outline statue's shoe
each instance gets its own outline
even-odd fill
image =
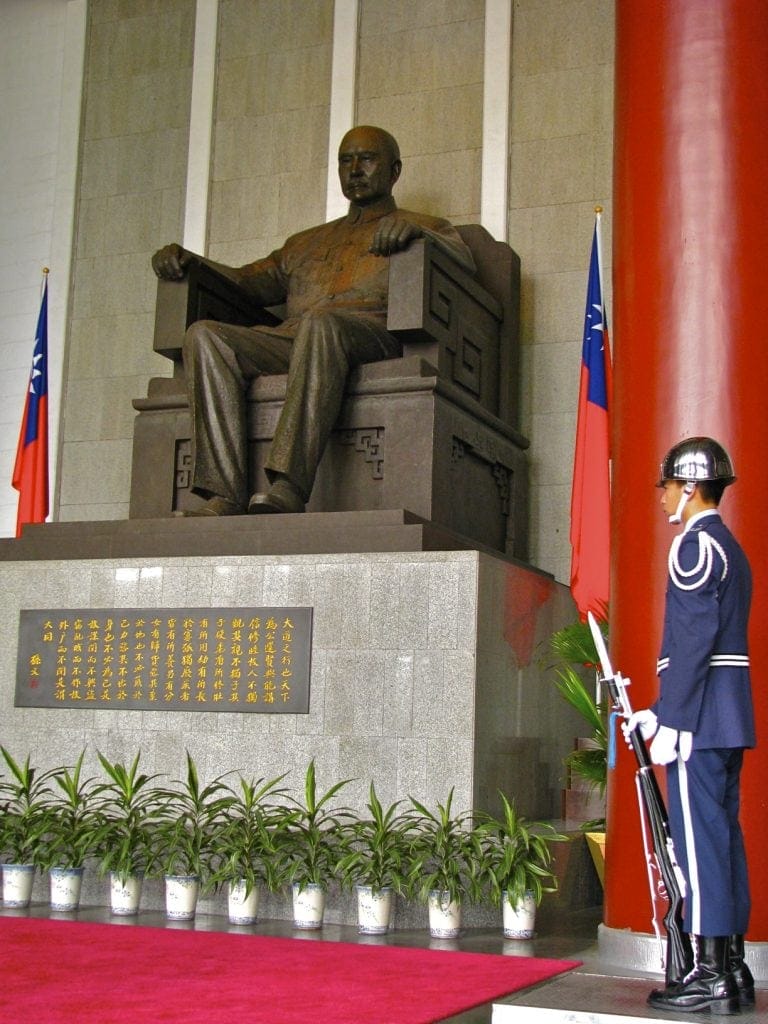
[[[284,478],[278,478],[266,493],[258,492],[251,497],[248,507],[248,514],[282,514],[301,513],[305,511],[305,502],[294,485],[288,480]]]
[[[242,507],[227,499],[219,496],[213,496],[202,505],[195,508],[184,512],[184,516],[193,517],[227,516],[242,515],[246,512]]]

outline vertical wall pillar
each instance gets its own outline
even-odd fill
[[[756,579],[750,638],[759,745],[744,761],[742,817],[751,871],[753,910],[749,939],[768,942],[768,902],[759,898],[768,884],[766,784],[768,777],[768,688],[762,678],[768,661],[768,532],[765,526],[765,453],[768,448],[768,191],[765,178],[768,165],[768,23],[764,0],[617,0],[614,261],[614,500],[611,629],[613,661],[632,680],[631,695],[634,708],[647,707],[657,692],[655,673],[663,610],[667,550],[675,531],[661,514],[655,483],[662,454],[682,437],[705,433],[722,441],[733,457],[739,481],[725,495],[721,510],[748,552]],[[619,763],[609,783],[605,926],[650,932],[649,900],[630,753],[620,744]]]

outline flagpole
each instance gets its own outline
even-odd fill
[[[601,216],[604,208],[601,205],[594,206],[595,220],[595,233],[597,256],[598,272],[600,283],[601,297],[603,304],[603,308],[605,308],[605,298],[603,292],[603,281],[604,277],[603,272],[601,225]],[[601,677],[600,672],[596,670],[595,687],[596,694],[595,698],[599,708],[602,697]],[[609,485],[609,495],[610,493],[610,482],[611,466],[609,461],[608,465]],[[610,392],[609,382],[606,381],[607,390]],[[610,393],[609,395],[609,411],[610,409]],[[604,323],[607,318],[604,313]]]
[[[603,307],[603,318],[605,326],[605,337],[608,338],[608,317],[605,299],[603,264],[603,252],[601,231],[603,207],[599,204],[594,207],[598,271],[600,283],[600,290]],[[608,340],[608,358],[606,387],[609,415],[609,455],[608,464],[609,498],[612,491],[612,476],[613,462],[611,457],[612,442],[610,418],[612,414],[613,400],[612,361],[610,355],[610,344]]]
[[[603,206],[597,205],[594,208],[595,217],[598,270],[602,287],[603,278],[602,242],[601,235],[601,217],[603,210]]]

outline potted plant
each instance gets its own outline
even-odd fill
[[[327,884],[335,874],[342,850],[342,824],[350,818],[350,812],[342,808],[335,809],[330,806],[332,799],[350,780],[340,780],[321,795],[317,794],[315,763],[313,759],[306,769],[303,800],[289,796],[289,804],[293,812],[291,820],[278,841],[278,856],[280,865],[292,887],[294,922],[295,928],[314,929],[322,926]]]
[[[233,792],[225,813],[217,820],[211,843],[212,850],[216,860],[216,866],[209,878],[209,885],[215,888],[222,884],[228,884],[228,911],[230,924],[254,924],[257,919],[260,886],[264,885],[269,891],[277,891],[283,880],[277,855],[279,838],[294,816],[283,807],[269,803],[267,799],[283,794],[285,790],[278,787],[285,774],[267,781],[262,778],[249,780],[240,775],[238,790]]]
[[[44,812],[50,792],[50,783],[53,775],[52,771],[41,772],[30,764],[29,754],[23,764],[19,764],[5,747],[0,747],[0,751],[11,776],[0,784],[0,854],[3,859],[3,904],[8,907],[25,907],[29,905],[35,871],[40,865],[41,843],[46,831],[46,820]]]
[[[409,889],[420,899],[428,903],[430,934],[436,938],[456,938],[460,933],[462,904],[465,899],[476,900],[480,897],[479,871],[481,850],[479,836],[473,825],[471,810],[454,815],[452,808],[455,789],[451,788],[446,802],[438,805],[434,812],[410,796],[410,801],[417,816],[414,822],[415,831],[411,845],[409,876]]]
[[[52,774],[54,788],[46,803],[44,814],[45,834],[42,841],[40,865],[49,872],[51,909],[55,911],[73,911],[79,906],[81,885],[86,861],[95,851],[98,845],[101,825],[101,819],[96,803],[96,796],[93,777],[84,778],[82,772],[85,749],[80,754],[74,766],[55,769]]]
[[[556,631],[550,638],[550,647],[558,659],[554,667],[556,687],[561,696],[583,719],[587,725],[587,735],[577,748],[567,756],[566,765],[571,774],[579,777],[589,790],[595,790],[601,799],[604,795],[607,781],[608,707],[596,695],[597,685],[591,691],[582,678],[585,667],[594,673],[598,658],[591,632],[587,623],[577,622]],[[604,816],[585,822],[584,830],[604,827]]]
[[[338,872],[344,884],[356,886],[358,905],[358,930],[364,934],[380,934],[388,932],[393,894],[403,892],[407,884],[410,846],[410,832],[414,825],[413,818],[397,811],[402,801],[393,802],[385,811],[371,782],[367,807],[369,816],[345,824],[342,837],[342,853],[338,863]]]
[[[140,751],[128,767],[120,761],[112,762],[99,752],[98,757],[108,781],[95,787],[101,821],[97,846],[100,874],[110,873],[110,904],[113,915],[130,915],[138,912],[143,878],[151,870],[154,854],[152,843],[153,828],[160,818],[163,807],[159,791],[152,784],[159,776],[139,772]]]
[[[201,786],[196,765],[191,755],[186,751],[186,778],[173,782],[176,788],[166,789],[160,793],[160,813],[151,830],[151,860],[162,867],[165,881],[166,915],[172,920],[190,920],[194,918],[201,884],[205,884],[208,876],[214,870],[216,858],[214,839],[232,799],[231,794],[223,780],[225,775],[219,776],[205,786]]]
[[[535,913],[545,893],[557,891],[557,881],[552,869],[551,843],[565,841],[567,837],[558,833],[551,824],[540,821],[529,821],[517,812],[513,803],[499,790],[503,810],[500,818],[485,814],[478,816],[477,830],[480,836],[481,856],[480,880],[495,907],[502,904],[504,935],[511,938],[533,938]]]

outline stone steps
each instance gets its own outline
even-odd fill
[[[172,517],[168,518],[46,523],[26,526],[20,538],[0,540],[0,561],[55,559],[145,557],[314,554],[364,552],[485,550],[475,542],[425,520],[403,509],[376,511],[221,517]],[[504,559],[504,555],[494,551],[495,557]]]

